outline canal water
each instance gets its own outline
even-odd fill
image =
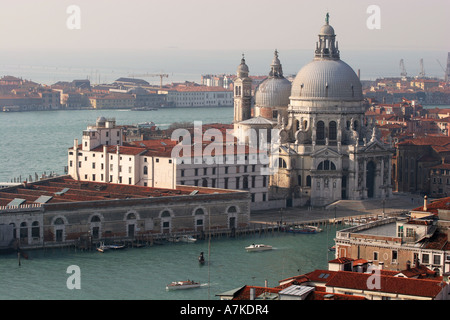
[[[322,232],[315,234],[294,234],[279,232],[268,232],[238,236],[234,238],[218,237],[207,240],[200,240],[195,243],[168,243],[139,248],[129,248],[101,253],[97,251],[77,251],[73,248],[32,250],[28,252],[28,259],[20,258],[20,266],[17,254],[12,254],[0,256],[0,299],[26,300],[30,299],[55,300],[181,300],[219,300],[217,294],[246,285],[264,286],[265,282],[270,286],[276,286],[279,280],[318,269],[327,269],[327,261],[334,259],[334,253],[327,250],[334,244],[335,231],[343,227],[339,225],[324,226]],[[167,291],[165,285],[173,281],[189,280],[196,280],[202,284],[198,289]],[[273,250],[261,252],[246,252],[245,247],[253,243],[263,243],[273,246]],[[203,266],[199,264],[197,258],[202,251],[207,261]],[[74,283],[80,283],[80,288],[69,289]],[[80,270],[75,273],[68,267],[77,266]],[[75,274],[81,275],[77,281],[72,281]]]
[[[64,166],[67,166],[67,149],[72,147],[75,139],[81,140],[82,132],[90,124],[95,124],[97,118],[101,116],[108,118],[116,118],[116,125],[130,125],[153,121],[159,128],[167,128],[172,122],[187,122],[202,121],[202,123],[231,123],[233,119],[233,107],[218,107],[216,108],[169,108],[156,111],[106,110],[72,110],[25,112],[0,112],[0,182],[9,182],[13,179],[24,180],[30,176],[34,179],[36,174],[55,172],[59,174],[64,173]]]

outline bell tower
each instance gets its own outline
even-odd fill
[[[242,56],[241,63],[237,69],[237,77],[234,81],[234,122],[235,124],[240,122],[251,118],[252,90],[252,79],[248,77],[249,71],[248,67],[245,62],[244,53]]]

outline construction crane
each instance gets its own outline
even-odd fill
[[[448,80],[448,76],[447,72],[442,65],[438,59],[436,59],[441,68],[444,72],[444,78],[447,83]]]
[[[407,73],[404,65],[404,61],[402,58],[400,61],[400,65],[401,75],[402,77],[406,77],[407,75]]]
[[[132,74],[128,76],[131,77],[154,77],[159,76],[160,78],[160,88],[162,88],[163,84],[163,79],[164,77],[168,78],[169,75],[167,74],[162,74],[164,73],[158,74],[152,74],[146,73],[144,74]]]
[[[425,72],[424,68],[423,59],[421,59],[420,62],[420,72],[418,76],[420,78],[424,78],[425,76]]]

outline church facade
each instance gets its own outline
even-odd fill
[[[392,146],[381,142],[379,132],[374,123],[367,120],[365,116],[365,106],[360,79],[349,65],[340,59],[340,53],[334,30],[327,15],[326,23],[320,30],[313,60],[300,69],[292,83],[283,77],[282,67],[276,50],[268,78],[257,87],[253,97],[250,90],[251,84],[248,67],[243,57],[237,71],[237,77],[234,84],[234,123],[235,135],[245,143],[246,132],[250,130],[277,129],[279,146],[276,162],[271,164],[278,168],[270,176],[270,199],[286,199],[287,206],[307,205],[316,206],[323,206],[342,199],[360,200],[370,198],[387,198],[392,196],[391,173]]]

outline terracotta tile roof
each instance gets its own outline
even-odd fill
[[[60,203],[101,200],[130,199],[139,199],[153,197],[166,197],[184,195],[188,195],[196,189],[198,194],[233,193],[237,191],[230,190],[206,188],[190,186],[178,186],[174,189],[154,188],[141,186],[120,184],[82,181],[78,181],[66,176],[51,179],[37,182],[4,189],[0,190],[0,206],[6,206],[13,198],[19,198],[27,200],[24,204],[33,204],[42,195],[52,196],[52,199],[47,203]],[[58,195],[57,193],[65,189],[69,189],[65,193]]]
[[[369,291],[374,291],[413,296],[433,298],[442,290],[441,281],[405,278],[380,275],[380,289],[375,289],[369,290],[367,283],[368,279],[372,274],[354,272],[340,271],[333,276],[326,284],[327,287],[335,287]]]
[[[450,210],[450,197],[444,197],[446,198],[441,198],[435,201],[433,201],[429,203],[427,203],[427,212],[433,213],[437,213],[439,208],[440,209]],[[423,205],[412,210],[413,211],[424,211],[424,209]]]

